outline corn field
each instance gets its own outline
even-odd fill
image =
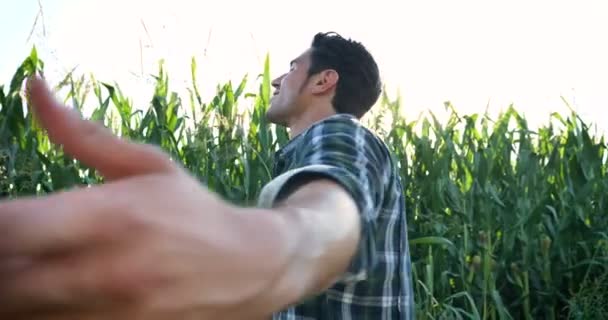
[[[486,114],[459,115],[450,104],[444,105],[452,115],[442,123],[432,115],[408,120],[399,113],[402,103],[383,94],[374,113],[365,119],[367,125],[385,139],[398,161],[406,195],[417,314],[418,319],[608,319],[608,154],[604,137],[592,136],[589,128],[574,112],[568,115],[553,114],[550,122],[536,130],[529,129],[525,119],[512,106],[493,120]],[[95,108],[89,118],[103,123],[117,134],[129,139],[159,145],[204,184],[228,200],[241,205],[253,205],[262,186],[270,180],[273,152],[289,140],[285,129],[269,124],[264,117],[271,93],[268,56],[263,71],[256,81],[256,92],[246,92],[247,77],[237,85],[229,83],[218,85],[216,95],[209,101],[203,101],[197,87],[196,62],[192,60],[192,80],[187,97],[178,96],[169,86],[169,78],[161,64],[149,105],[136,107],[118,86],[70,73],[57,86],[69,92],[61,98],[80,111],[86,99],[94,99]],[[24,99],[23,80],[34,72],[44,73],[44,65],[34,49],[17,70],[10,84],[0,87],[0,199],[39,194],[103,182],[96,172],[62,153],[61,149],[51,144],[43,131],[33,122]]]

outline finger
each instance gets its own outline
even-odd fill
[[[6,258],[0,259],[0,275],[14,272],[18,270],[23,269],[27,267],[31,264],[31,259],[30,259],[26,257],[14,257],[10,258]]]
[[[57,310],[56,308],[40,310],[36,310],[30,309],[18,311],[14,311],[2,310],[0,307],[0,319],[23,320],[82,320],[103,319],[105,318],[91,318],[90,313],[81,312],[73,310],[67,310],[61,309]]]
[[[96,245],[101,242],[107,242],[118,241],[121,234],[126,234],[132,226],[125,211],[129,204],[125,203],[124,197],[118,197],[114,195],[123,192],[125,188],[120,188],[122,184],[107,184],[88,188],[82,188],[43,197],[33,197],[7,201],[0,204],[0,257],[4,258],[28,255],[44,255],[71,250],[79,247]]]
[[[0,305],[0,319],[22,320],[67,320],[72,319],[77,320],[93,319],[93,318],[89,318],[91,313],[87,311],[83,311],[79,308],[70,308],[55,306],[47,307],[43,308],[28,306],[24,302],[18,309],[11,306],[10,309],[4,303]],[[104,319],[102,318],[94,318],[96,319]]]
[[[27,310],[22,312],[2,313],[0,308],[0,319],[21,320],[140,320],[144,320],[187,319],[210,319],[208,318],[194,317],[190,316],[186,317],[174,317],[174,314],[170,314],[150,312],[143,312],[137,309],[130,309],[126,310],[122,309],[118,310],[111,309],[107,310],[106,309],[93,311],[82,311],[66,309],[55,309],[51,310]]]
[[[174,165],[166,155],[157,148],[150,145],[133,143],[119,138],[98,123],[82,119],[76,112],[61,105],[49,89],[45,81],[38,77],[34,77],[28,80],[28,93],[29,101],[38,120],[47,131],[51,142],[63,145],[64,151],[87,165],[96,169],[108,179],[112,179],[126,176],[156,172],[166,172],[174,169]]]
[[[16,272],[0,275],[0,308],[3,312],[16,314],[25,312],[42,315],[91,312],[124,305],[128,301],[116,293],[109,284],[110,279],[105,279],[103,270],[113,258],[110,253],[101,253],[97,251],[87,253],[40,259],[30,266]]]
[[[135,320],[139,319],[154,320],[150,318],[135,318],[128,315],[123,317],[123,313],[112,310],[108,311],[104,310],[93,312],[80,312],[67,310],[37,311],[32,310],[19,313],[6,314],[0,313],[0,319],[21,320]],[[160,318],[164,320],[168,318]]]
[[[90,298],[90,294],[81,290],[76,294],[72,284],[75,280],[76,275],[81,275],[84,270],[78,270],[65,263],[61,265],[42,261],[41,263],[25,269],[16,272],[4,274],[0,277],[0,300],[3,303],[1,308],[3,312],[16,314],[26,312],[34,314],[46,313],[47,314],[63,310],[75,311],[81,309],[84,305],[83,301]]]

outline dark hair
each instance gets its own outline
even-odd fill
[[[314,36],[311,47],[311,60],[308,77],[326,69],[333,69],[338,72],[339,78],[332,104],[337,113],[347,113],[360,118],[375,104],[380,95],[382,88],[378,67],[373,57],[361,43],[346,39],[334,32],[319,33]]]

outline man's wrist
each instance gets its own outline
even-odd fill
[[[252,232],[243,239],[256,239],[248,245],[261,251],[252,262],[254,270],[260,270],[257,277],[264,280],[263,290],[258,291],[257,300],[262,307],[277,311],[322,291],[334,284],[347,269],[356,251],[360,233],[360,223],[356,206],[346,193],[336,187],[333,182],[321,181],[312,183],[300,189],[298,194],[292,195],[288,204],[284,203],[272,209],[248,208],[240,216],[247,221],[242,221],[244,229]],[[256,283],[256,279],[252,279],[251,283]],[[272,259],[270,262],[263,259]]]
[[[337,225],[331,226],[332,219],[327,214],[308,209],[292,207],[283,207],[272,209],[251,209],[274,222],[265,224],[267,228],[263,228],[258,232],[270,232],[274,235],[273,240],[283,245],[274,247],[278,249],[274,257],[275,261],[272,268],[277,273],[273,274],[260,275],[269,280],[269,285],[260,296],[260,302],[275,311],[283,309],[306,298],[324,290],[339,279],[340,271],[335,269],[338,264],[342,264],[341,256],[345,256],[344,261],[348,261],[349,250],[340,250],[347,247],[340,244],[345,242],[346,236],[337,236],[340,232],[331,231],[332,227],[340,229]]]
[[[297,226],[297,220],[271,209],[247,208],[241,208],[240,213],[243,230],[250,230],[250,240],[242,245],[262,251],[254,261],[243,261],[243,265],[250,264],[250,268],[261,270],[251,282],[258,283],[262,279],[265,284],[251,303],[252,308],[266,312],[276,312],[301,299],[311,289],[307,287],[311,284],[312,270],[307,270],[298,260],[298,253],[301,249],[304,235],[302,229]]]

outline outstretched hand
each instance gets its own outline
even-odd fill
[[[248,319],[267,315],[269,311],[259,303],[265,299],[259,295],[273,282],[267,276],[280,273],[271,256],[285,252],[286,244],[277,243],[268,232],[256,233],[254,229],[277,224],[271,215],[242,215],[236,207],[229,205],[207,190],[164,153],[154,146],[126,141],[115,136],[99,124],[81,119],[77,113],[59,104],[42,79],[34,77],[28,81],[28,96],[35,116],[46,130],[52,142],[61,145],[65,152],[100,172],[109,181],[102,185],[80,188],[41,197],[22,198],[0,202],[0,318],[9,319],[241,319],[238,310],[249,312]],[[258,261],[255,267],[248,267],[243,261]]]

